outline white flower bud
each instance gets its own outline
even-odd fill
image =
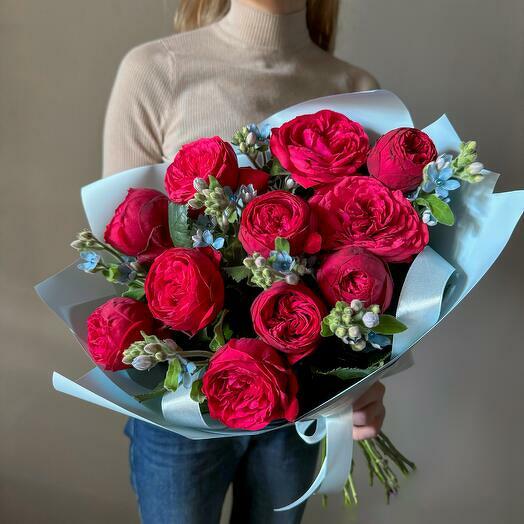
[[[255,259],[255,265],[260,268],[265,266],[266,262],[266,259],[262,256],[260,256]]]
[[[298,284],[299,280],[299,278],[296,274],[292,273],[291,273],[287,275],[286,275],[285,279],[286,283],[290,285],[294,285]]]
[[[296,186],[296,182],[290,177],[286,179],[285,184],[285,185],[287,189],[292,189]]]
[[[156,362],[153,356],[147,355],[140,355],[134,358],[132,362],[132,366],[136,369],[140,371],[145,371],[155,366]]]
[[[193,186],[196,191],[201,191],[208,188],[208,185],[204,179],[202,178],[196,177],[193,182]]]
[[[371,328],[376,327],[379,323],[379,315],[373,312],[369,311],[363,315],[362,320],[362,321],[366,327]]]
[[[357,339],[360,338],[361,334],[360,328],[356,325],[352,325],[352,326],[348,328],[348,336],[353,339]]]
[[[470,164],[467,169],[467,172],[472,175],[479,175],[484,168],[484,165],[480,162],[477,161]]]
[[[157,352],[162,350],[162,345],[158,343],[149,343],[144,346],[143,351],[151,355],[155,354]]]
[[[376,315],[380,314],[380,306],[376,304],[372,304],[369,309],[374,313],[378,314]]]
[[[430,211],[426,209],[423,213],[422,216],[422,221],[429,226],[433,226],[437,224],[437,222],[433,217]]]
[[[359,300],[357,299],[353,299],[350,304],[351,309],[356,312],[360,311],[362,309],[363,305],[363,303]]]
[[[351,343],[350,342],[351,348],[355,351],[362,351],[366,346],[366,342],[364,339],[360,339],[356,341]]]
[[[245,141],[248,146],[250,146],[255,145],[257,141],[257,137],[255,133],[251,132],[249,132],[246,137]]]

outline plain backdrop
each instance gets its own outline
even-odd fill
[[[105,108],[118,63],[131,46],[171,33],[175,0],[0,0],[0,98],[1,350],[0,521],[7,523],[138,523],[133,494],[128,484],[127,441],[122,434],[123,417],[53,392],[50,380],[52,369],[76,378],[91,368],[89,360],[59,320],[37,298],[31,286],[75,259],[67,243],[85,223],[79,199],[79,187],[101,176],[101,133]],[[419,465],[416,475],[402,482],[401,492],[387,507],[380,487],[368,488],[362,462],[358,461],[356,479],[362,503],[356,511],[345,510],[340,497],[330,497],[328,509],[322,510],[318,496],[308,505],[304,522],[417,524],[523,522],[523,335],[522,273],[524,248],[521,225],[496,265],[458,309],[416,347],[415,367],[388,380],[386,429],[398,446]],[[403,97],[420,128],[446,112],[464,139],[478,139],[482,162],[503,174],[498,190],[523,187],[524,3],[520,0],[342,0],[336,55],[372,71],[383,86]]]

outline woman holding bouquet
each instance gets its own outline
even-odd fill
[[[378,84],[367,72],[339,60],[329,53],[333,43],[338,1],[295,0],[186,0],[181,1],[175,24],[181,33],[134,48],[124,59],[119,69],[108,107],[104,133],[104,176],[139,166],[171,161],[181,146],[199,137],[219,135],[227,141],[241,124],[258,121],[280,109],[308,99],[337,93],[374,89]],[[144,524],[183,523],[218,523],[227,487],[233,482],[233,506],[231,523],[298,523],[305,506],[276,514],[272,508],[286,505],[304,492],[313,479],[318,453],[317,447],[305,444],[291,427],[258,436],[203,440],[191,440],[134,419],[126,425],[126,433],[130,439],[130,458],[133,486],[137,495],[141,517]],[[385,387],[378,383],[354,404],[354,439],[365,439],[375,436],[381,428],[385,412],[382,400]]]

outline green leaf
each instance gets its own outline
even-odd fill
[[[174,203],[175,202],[170,202],[168,215],[170,236],[175,247],[190,247],[192,245],[188,227],[187,206]]]
[[[149,392],[144,394],[135,395],[134,398],[141,403],[162,396],[166,391],[165,386],[164,388],[164,383],[162,380],[155,388]]]
[[[284,238],[278,236],[275,240],[275,250],[281,252],[290,254],[290,244],[288,240]]]
[[[228,309],[223,309],[219,314],[215,323],[213,327],[214,336],[209,345],[210,349],[213,351],[215,351],[221,347],[226,343],[226,340],[223,329],[223,324],[225,316],[228,312]]]
[[[200,379],[194,381],[191,386],[190,394],[190,398],[194,401],[200,403],[204,402],[206,398],[202,391],[202,380]]]
[[[322,337],[326,337],[333,336],[334,333],[333,332],[329,326],[329,325],[326,318],[325,317],[322,321],[321,326],[321,335]]]
[[[408,327],[391,315],[379,315],[379,324],[372,328],[375,333],[385,335],[391,335],[405,331]]]
[[[208,185],[210,190],[212,190],[218,187],[220,187],[220,183],[218,181],[214,176],[210,175],[209,174],[208,181]]]
[[[367,376],[373,372],[381,366],[373,366],[365,369],[355,368],[347,368],[341,367],[331,370],[327,371],[323,371],[317,370],[315,372],[320,375],[330,376],[334,376],[342,380],[350,380],[361,379]]]
[[[226,341],[230,340],[233,336],[234,333],[232,329],[229,324],[225,323],[223,326],[223,334]]]
[[[128,284],[128,289],[122,293],[122,297],[131,298],[137,300],[141,300],[145,297],[145,293],[144,284],[139,281],[133,281]]]
[[[251,275],[251,270],[246,267],[247,266],[240,266],[224,267],[223,269],[226,274],[236,282],[239,283],[243,280],[247,278]]]
[[[171,360],[170,359],[168,368],[164,382],[164,388],[168,391],[174,392],[177,390],[179,382],[179,377],[182,370],[181,364],[177,358],[175,358]]]
[[[276,157],[273,157],[273,158],[270,170],[270,175],[273,176],[278,176],[287,175],[287,173],[279,161]]]
[[[432,214],[438,222],[451,227],[454,223],[455,219],[452,211],[448,204],[441,200],[435,195],[431,194],[426,197],[425,199],[427,203]]]

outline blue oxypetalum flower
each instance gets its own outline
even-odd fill
[[[117,282],[122,284],[126,284],[136,279],[137,273],[130,265],[122,263],[118,267],[118,273]],[[128,257],[131,258],[133,257]]]
[[[80,251],[80,257],[84,262],[77,265],[78,269],[87,272],[92,272],[97,266],[100,259],[100,255],[93,251]]]
[[[192,236],[193,243],[193,247],[212,247],[217,250],[221,249],[224,245],[225,241],[223,237],[217,237],[215,240],[211,231],[207,230],[203,231],[199,229],[196,234]]]
[[[441,199],[448,197],[448,192],[460,188],[460,183],[457,179],[452,179],[453,174],[452,159],[452,155],[446,154],[438,156],[437,160],[428,164],[425,169],[425,174],[424,181],[421,186],[423,191],[427,193],[434,193]]]
[[[285,272],[289,272],[293,267],[294,263],[294,259],[288,253],[279,251],[270,251],[270,257],[274,257],[274,261],[272,262],[272,266],[276,271]]]
[[[252,123],[246,126],[250,133],[251,132],[252,132],[256,135],[258,140],[263,141],[267,140],[269,136],[270,132],[270,126],[267,124],[263,125],[260,129],[256,124]]]
[[[194,373],[197,371],[197,367],[195,363],[187,360],[179,355],[176,355],[181,365],[182,370],[178,377],[178,385],[182,384],[187,390],[191,385]]]
[[[367,336],[368,341],[374,348],[379,349],[391,345],[391,341],[390,337],[378,334],[372,331],[370,331]]]

